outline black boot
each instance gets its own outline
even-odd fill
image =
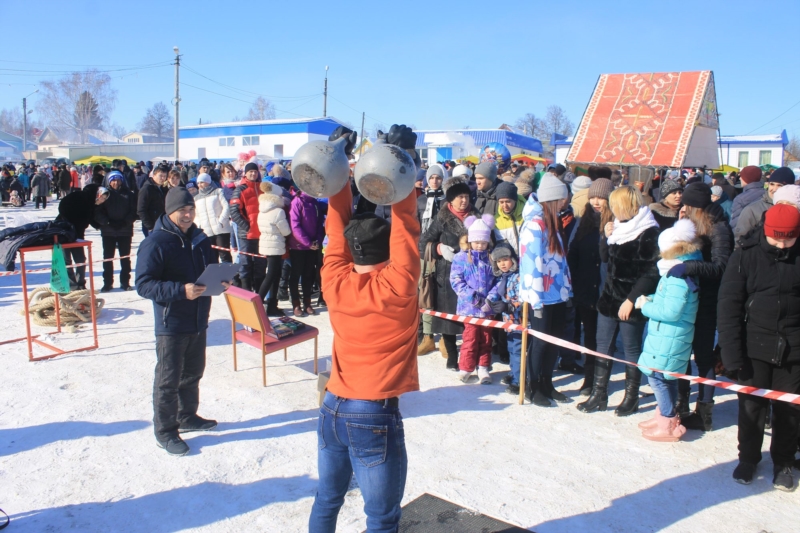
[[[278,298],[268,298],[267,303],[266,310],[267,316],[272,316],[281,317],[285,316],[283,311],[278,307]]]
[[[683,419],[690,415],[690,407],[689,407],[691,388],[691,383],[684,379],[678,379],[678,391],[676,403],[676,413]]]
[[[712,431],[712,413],[714,402],[702,402],[698,401],[696,405],[696,411],[681,419],[681,424],[688,429],[703,431]]]
[[[642,374],[638,367],[631,365],[626,365],[625,395],[622,402],[615,411],[615,416],[625,417],[633,414],[638,411],[639,403],[639,391]]]
[[[593,384],[593,388],[587,401],[578,404],[577,409],[586,413],[592,413],[596,411],[603,411],[607,409],[608,400],[607,389],[613,362],[611,360],[600,358],[595,358],[595,368]]]
[[[541,380],[540,390],[544,396],[559,403],[570,403],[571,400],[564,394],[556,390],[554,386],[551,378],[543,377]]]
[[[595,368],[595,356],[586,355],[586,360],[584,366],[584,381],[579,392],[581,396],[591,396],[592,388],[594,382]]]

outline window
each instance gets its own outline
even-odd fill
[[[260,137],[258,136],[244,136],[242,139],[243,143],[242,141],[243,146],[257,146],[259,145]]]
[[[743,151],[745,152],[739,152],[738,157],[738,166],[740,169],[746,166],[748,166],[749,162],[749,152]]]
[[[274,146],[273,153],[273,157],[279,159],[283,158],[283,148],[284,148],[282,144],[277,144],[275,145]]]
[[[223,147],[224,146],[235,146],[235,141],[234,137],[223,137],[219,138],[219,146]]]
[[[759,153],[759,165],[761,166],[766,165],[770,165],[771,163],[771,150],[761,150]]]

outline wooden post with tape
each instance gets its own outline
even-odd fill
[[[528,321],[528,303],[523,301],[522,318],[522,324],[524,328],[522,332],[521,343],[520,361],[519,404],[523,405],[524,403],[526,387],[526,365],[527,361]]]

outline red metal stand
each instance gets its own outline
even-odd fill
[[[92,350],[99,347],[96,314],[96,305],[93,278],[92,251],[91,241],[80,241],[61,245],[63,249],[69,249],[81,247],[88,248],[87,261],[89,288],[91,300],[91,316],[94,342],[92,345],[68,350],[63,350],[39,340],[39,335],[32,335],[29,309],[30,305],[28,296],[27,277],[25,265],[25,253],[52,250],[54,245],[21,248],[19,252],[24,305],[24,312],[26,327],[26,337],[4,341],[0,342],[0,345],[27,340],[29,356],[29,361],[36,361],[50,359],[64,354]],[[56,330],[47,334],[61,333],[60,298],[58,294],[54,294],[55,302]],[[33,353],[33,343],[54,352],[53,354],[39,357],[35,357]],[[72,264],[66,267],[71,268]]]

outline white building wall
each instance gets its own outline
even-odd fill
[[[259,156],[267,158],[291,158],[302,145],[312,140],[326,140],[327,136],[305,133],[288,133],[284,134],[260,134],[258,146],[244,145],[242,136],[234,136],[233,146],[220,146],[220,137],[184,138],[180,138],[179,145],[181,159],[189,160],[205,157],[211,160],[220,159],[236,159],[239,153],[255,150]],[[277,145],[282,145],[283,153],[276,155],[275,150]],[[203,156],[201,149],[206,149]]]
[[[771,152],[770,159],[770,164],[778,167],[783,166],[783,158],[784,152],[782,143],[772,144],[757,143],[753,144],[721,144],[721,158],[724,164],[735,167],[740,168],[739,159],[739,154],[743,152],[748,153],[746,165],[751,165],[760,166],[760,152],[765,151]]]
[[[566,159],[568,155],[571,145],[555,145],[555,164],[565,164]]]

